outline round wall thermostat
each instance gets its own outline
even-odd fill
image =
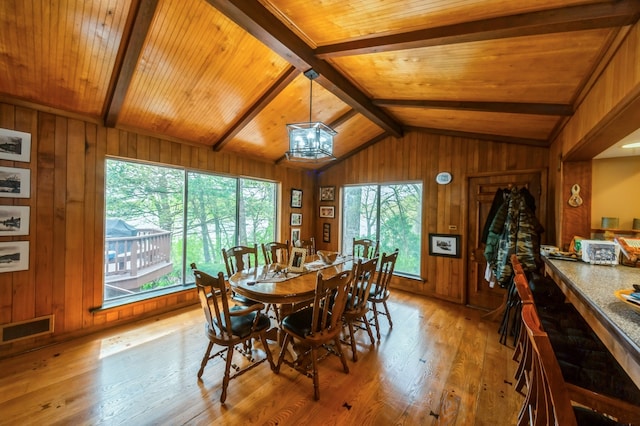
[[[452,177],[451,173],[447,172],[440,172],[436,177],[436,182],[443,185],[448,184],[452,181]]]

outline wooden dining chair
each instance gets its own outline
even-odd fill
[[[316,247],[315,238],[313,237],[308,238],[310,239],[302,239],[297,241],[296,243],[296,247],[298,247],[306,249],[307,256],[308,255],[312,255],[316,254]]]
[[[320,271],[317,276],[315,295],[312,305],[284,317],[281,324],[281,330],[285,333],[275,370],[277,374],[283,362],[313,380],[315,400],[319,400],[320,396],[318,368],[319,355],[332,354],[338,356],[341,361],[345,373],[349,373],[347,362],[341,347],[340,336],[342,329],[342,316],[346,303],[349,286],[353,275],[353,271],[343,271],[332,277],[325,279]],[[294,341],[307,349],[294,360],[287,359],[288,345]],[[318,353],[320,349],[324,349],[323,354]]]
[[[252,246],[236,246],[226,249],[222,249],[223,256],[227,273],[227,277],[230,277],[237,272],[254,267],[258,266],[258,256],[257,243]],[[247,298],[233,291],[232,296],[236,302],[246,305],[251,305],[257,302]]]
[[[262,243],[262,249],[264,260],[266,265],[270,265],[276,263],[287,265],[289,260],[290,252],[289,242],[287,239],[285,243],[277,242]]]
[[[398,256],[399,250],[395,248],[395,251],[388,255],[384,252],[381,258],[377,276],[371,287],[368,299],[372,307],[373,314],[369,321],[372,322],[376,330],[378,340],[381,339],[379,316],[382,315],[386,316],[389,324],[389,328],[393,327],[391,316],[388,308],[387,301],[390,295],[389,286]],[[379,309],[383,307],[383,312]]]
[[[352,358],[355,363],[357,360],[357,344],[355,336],[356,330],[361,328],[366,330],[369,336],[372,346],[376,343],[367,316],[369,309],[369,303],[368,298],[375,275],[378,259],[378,257],[366,260],[359,259],[354,271],[352,283],[350,287],[346,305],[343,316],[345,325],[348,329],[348,340],[344,340],[344,343],[350,345],[352,352]]]
[[[267,360],[273,370],[275,366],[267,342],[266,333],[270,326],[270,319],[261,312],[264,308],[264,304],[256,303],[250,306],[236,306],[230,307],[226,292],[226,285],[223,273],[219,272],[217,278],[199,270],[195,269],[193,272],[200,302],[206,321],[205,333],[209,341],[197,375],[200,380],[209,360],[218,357],[226,361],[220,399],[221,404],[225,402],[227,394],[227,388],[230,380],[254,368]],[[251,339],[259,339],[262,343],[262,357],[257,357],[257,350],[253,349]],[[242,359],[234,361],[234,353],[242,354]],[[220,350],[212,354],[215,345],[222,346]]]
[[[379,242],[367,238],[359,239],[353,238],[353,250],[352,252],[354,257],[357,257],[369,259],[379,256]]]
[[[531,367],[528,373],[528,386],[527,393],[518,417],[517,425],[590,425],[640,424],[640,412],[639,407],[575,386],[565,381],[549,337],[544,331],[534,305],[528,304],[522,307],[521,320],[528,339],[532,354]]]

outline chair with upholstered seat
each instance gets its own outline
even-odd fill
[[[395,251],[388,255],[384,252],[381,258],[377,276],[371,287],[368,299],[371,304],[373,312],[372,318],[370,319],[375,327],[377,335],[377,339],[381,340],[379,316],[382,315],[386,316],[391,329],[393,325],[387,303],[390,293],[389,286],[398,256],[398,248]],[[379,310],[379,305],[382,305],[383,311]]]
[[[273,370],[275,366],[267,343],[266,332],[270,326],[270,319],[261,312],[264,308],[263,304],[257,303],[250,306],[229,306],[229,301],[227,297],[225,280],[222,271],[215,277],[194,268],[195,281],[199,298],[206,320],[206,333],[209,343],[201,363],[197,376],[200,380],[209,360],[218,357],[226,361],[225,370],[222,383],[220,402],[224,404],[227,394],[227,388],[230,380],[254,368],[267,360]],[[251,341],[257,337],[262,343],[263,357],[256,357],[258,351],[252,348]],[[213,354],[211,353],[214,345],[222,346],[221,350]],[[234,363],[234,352],[243,355],[243,359],[237,359]],[[231,368],[235,370],[233,374]]]
[[[342,329],[342,316],[346,303],[348,290],[353,276],[352,271],[344,271],[326,280],[321,273],[318,273],[314,300],[312,305],[284,317],[281,324],[281,330],[285,333],[275,371],[278,373],[283,362],[313,380],[315,400],[319,400],[320,396],[318,370],[319,350],[323,349],[328,353],[338,356],[341,361],[345,373],[350,372],[341,347],[340,336]],[[285,359],[288,355],[288,345],[295,342],[305,348],[305,353],[301,354],[294,360]]]
[[[549,337],[543,330],[539,317],[533,304],[522,305],[521,320],[531,348],[531,367],[528,373],[527,394],[519,414],[518,425],[589,425],[640,424],[640,411],[637,407],[622,401],[607,397],[571,384],[565,381]],[[610,417],[616,418],[619,423],[613,421]]]
[[[357,362],[357,342],[355,336],[355,331],[361,328],[366,330],[369,336],[372,345],[376,344],[367,316],[369,309],[369,303],[368,299],[375,276],[378,258],[373,258],[367,260],[359,259],[354,271],[354,278],[350,287],[346,305],[343,316],[345,325],[348,327],[349,335],[345,343],[351,346],[353,362]]]
[[[369,259],[379,256],[379,242],[367,238],[359,239],[353,238],[353,246],[352,250],[353,256],[357,258],[357,257]]]
[[[262,243],[262,250],[264,259],[266,265],[270,265],[276,263],[287,265],[289,260],[290,252],[289,242],[288,239],[285,243],[277,242]]]

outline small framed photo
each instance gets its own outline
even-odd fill
[[[28,162],[30,161],[31,139],[31,135],[28,133],[6,129],[0,129],[0,159],[3,159],[13,161]]]
[[[335,207],[333,206],[320,206],[319,215],[322,218],[334,218],[335,216]]]
[[[291,231],[291,242],[292,246],[295,245],[296,242],[300,240],[300,232],[301,232],[300,228],[292,228]]]
[[[293,226],[301,226],[302,224],[302,214],[300,213],[291,213],[290,221],[290,225]]]
[[[28,270],[29,266],[29,241],[13,241],[11,242],[0,242],[0,273],[24,270]]]
[[[440,234],[429,233],[429,255],[433,256],[437,256],[459,258],[461,257],[460,246],[460,235]]]
[[[291,204],[290,204],[292,208],[301,208],[302,206],[302,201],[303,191],[300,189],[291,189]]]
[[[294,247],[291,250],[288,267],[287,266],[287,271],[290,272],[299,273],[304,272],[304,264],[306,256],[306,249],[302,248]]]
[[[335,199],[335,186],[327,186],[323,187],[320,187],[320,201],[334,201]]]
[[[0,197],[25,198],[30,198],[30,169],[4,167],[0,167]]]
[[[30,206],[0,206],[0,236],[12,236],[29,235],[30,210]]]
[[[323,242],[328,243],[330,242],[331,226],[331,224],[329,223],[323,223]]]

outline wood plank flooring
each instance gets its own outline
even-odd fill
[[[484,312],[395,290],[389,304],[394,325],[392,330],[382,317],[382,340],[372,347],[365,331],[357,333],[359,362],[351,362],[351,351],[345,347],[351,373],[344,373],[337,357],[326,358],[320,365],[320,401],[313,401],[313,382],[285,365],[278,376],[265,364],[230,382],[226,404],[219,404],[223,360],[213,359],[204,371],[203,380],[198,382],[196,375],[207,343],[200,307],[194,307],[0,361],[0,425],[54,424],[91,425],[207,425],[212,424],[321,425],[513,425],[522,400],[512,387],[516,363],[510,359],[514,350],[499,343],[498,324],[481,319]],[[276,358],[279,349],[274,345],[270,348]]]

